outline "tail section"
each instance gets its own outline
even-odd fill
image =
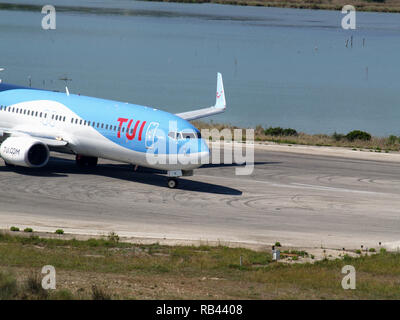
[[[218,73],[217,76],[217,85],[216,100],[215,107],[225,109],[226,107],[226,102],[224,89],[222,76],[221,73]]]

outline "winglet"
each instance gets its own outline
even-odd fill
[[[216,98],[216,102],[214,107],[219,108],[225,109],[226,107],[226,102],[224,89],[222,75],[223,74],[219,73],[217,75],[217,85]]]

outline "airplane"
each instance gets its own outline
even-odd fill
[[[198,129],[193,126],[189,121],[225,112],[226,104],[222,75],[218,72],[216,101],[214,106],[176,114],[172,114],[155,108],[122,102],[79,95],[70,93],[66,86],[66,93],[25,87],[0,82],[0,156],[7,166],[18,166],[34,168],[44,167],[48,163],[51,151],[74,154],[79,167],[96,167],[99,158],[107,159],[134,165],[136,170],[139,166],[167,171],[167,187],[176,189],[178,182],[177,177],[193,175],[192,171],[208,161],[210,152]],[[175,161],[181,156],[185,156],[186,161]],[[160,148],[161,143],[166,145],[165,149]],[[156,161],[158,157],[166,161]]]

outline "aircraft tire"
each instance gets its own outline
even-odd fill
[[[168,187],[172,189],[176,188],[178,186],[178,182],[177,179],[173,178],[169,178],[168,181]]]

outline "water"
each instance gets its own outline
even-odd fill
[[[72,79],[68,84],[70,92],[152,106],[175,113],[212,105],[215,100],[216,72],[223,72],[229,110],[225,114],[213,117],[213,121],[253,127],[257,125],[290,127],[309,133],[347,132],[353,129],[362,129],[377,135],[400,134],[400,14],[357,13],[357,30],[346,31],[341,28],[341,12],[251,7],[227,6],[208,4],[183,4],[127,1],[51,0],[57,10],[57,30],[42,31],[40,6],[16,7],[11,10],[0,9],[0,66],[7,69],[1,75],[5,82],[27,85],[29,75],[34,87],[63,90],[64,82],[57,79],[66,76]],[[37,1],[21,0],[13,3],[36,5]],[[346,47],[344,42],[353,35],[353,48]]]

